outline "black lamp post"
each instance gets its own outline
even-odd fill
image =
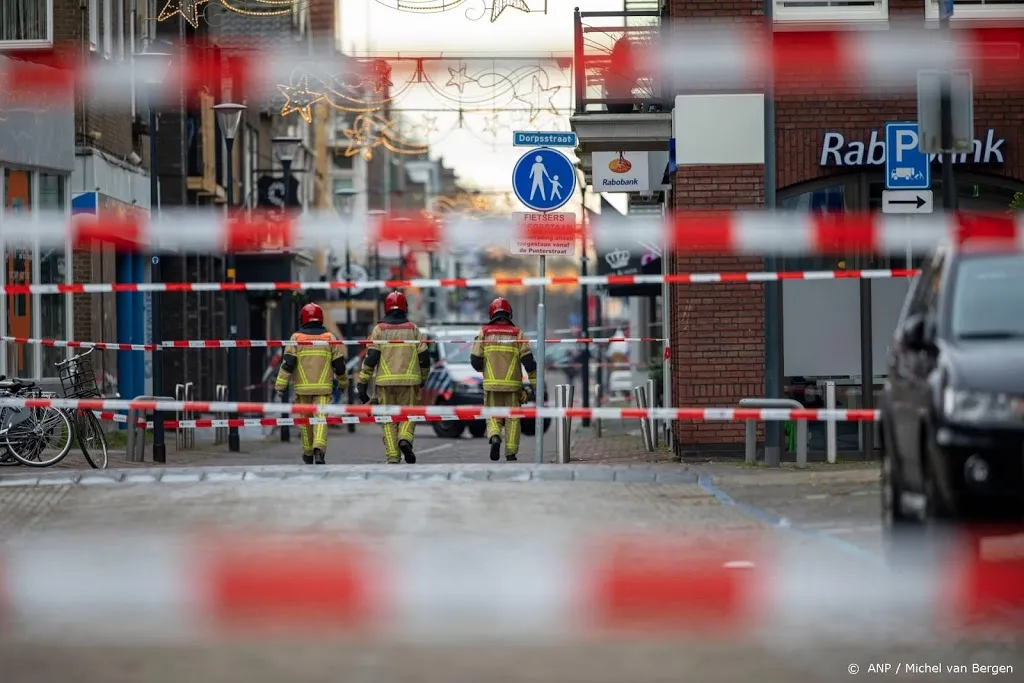
[[[243,112],[248,108],[244,105],[229,102],[213,106],[221,133],[225,140],[227,156],[227,209],[229,213],[234,209],[233,145],[241,120]],[[228,350],[228,401],[237,403],[239,389],[237,349],[231,346]],[[227,305],[229,332],[229,339],[233,340],[237,339],[237,322],[238,292],[230,292],[227,296]],[[235,255],[232,251],[227,256],[227,282],[234,283],[237,277]],[[240,451],[240,439],[237,427],[230,427],[228,440],[229,450],[235,452]]]
[[[335,205],[342,217],[349,219],[353,216],[358,191],[353,189],[340,189],[335,191]],[[344,336],[347,342],[354,338],[354,314],[352,300],[353,293],[351,287],[346,287],[344,293],[346,316],[344,330]],[[344,262],[344,278],[347,282],[352,280],[351,269],[351,249],[346,236]],[[347,391],[347,403],[354,404],[354,389],[353,382],[349,381]],[[349,433],[355,432],[355,424],[348,424]]]
[[[157,52],[134,53],[134,61],[142,70],[142,81],[147,89],[147,102],[149,110],[148,132],[149,136],[150,214],[152,221],[157,215],[159,200],[159,185],[156,160],[157,156],[157,133],[156,88],[161,87],[172,62],[172,54]],[[154,412],[153,439],[153,462],[166,463],[165,429],[162,412]],[[151,325],[152,343],[158,345],[162,340],[161,318],[162,314],[160,293],[152,292]],[[152,355],[153,371],[153,396],[163,396],[163,360],[159,351],[153,351]],[[155,254],[150,254],[150,279],[152,283],[158,283],[162,280],[159,256]],[[144,306],[136,309],[144,311]]]
[[[271,142],[274,154],[282,164],[284,188],[284,211],[286,212],[290,209],[291,191],[291,170],[294,159],[302,142],[302,138],[285,136],[272,138]],[[279,312],[280,320],[280,339],[288,339],[290,335],[289,329],[292,323],[293,316],[291,302],[292,292],[283,292],[281,299],[281,304]],[[290,427],[282,426],[280,430],[280,437],[282,442],[290,442]],[[289,273],[288,281],[293,279]],[[286,394],[285,400],[289,400]]]

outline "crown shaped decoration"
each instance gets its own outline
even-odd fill
[[[609,266],[613,269],[620,269],[626,267],[629,262],[631,254],[629,251],[621,249],[607,253],[604,258]]]

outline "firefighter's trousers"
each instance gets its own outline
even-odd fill
[[[488,440],[495,436],[502,436],[503,426],[505,431],[504,438],[506,455],[517,455],[520,443],[520,418],[488,418],[487,423],[487,430],[486,435]],[[485,407],[510,407],[517,408],[521,407],[519,390],[514,391],[485,391]]]
[[[412,444],[414,440],[415,423],[408,421],[394,423],[386,423],[382,424],[386,459],[390,462],[398,462],[401,457],[398,441],[406,441]],[[381,386],[377,385],[376,390],[376,395],[381,405],[406,406],[414,406],[420,404],[420,386]]]
[[[316,425],[300,426],[300,431],[303,455],[312,457],[314,449],[320,449],[325,455],[327,451],[327,424],[314,424]],[[325,394],[303,395],[295,395],[296,404],[313,405],[326,405],[330,403],[332,397],[330,393]],[[312,417],[322,417],[320,416],[308,416]]]

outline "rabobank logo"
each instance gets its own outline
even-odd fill
[[[601,187],[605,188],[608,187],[620,187],[639,186],[639,179],[618,179],[620,178],[611,179],[603,178],[601,181]]]

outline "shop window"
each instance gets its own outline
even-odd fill
[[[41,317],[40,332],[42,338],[69,339],[65,316],[67,308],[70,304],[68,295],[49,295],[45,294],[38,297]],[[39,199],[40,211],[61,212],[65,210],[66,184],[67,180],[65,176],[39,173]],[[43,284],[57,284],[65,282],[68,265],[66,253],[63,249],[41,250],[39,282]],[[43,377],[57,376],[57,372],[54,364],[66,358],[65,348],[41,347]]]
[[[31,210],[33,174],[28,171],[4,169],[4,188],[5,210],[12,214],[26,214]],[[7,294],[7,335],[18,337],[32,337],[31,312],[31,296],[26,294]],[[6,250],[5,279],[6,285],[29,285],[32,281],[33,255],[31,249],[13,245]],[[30,344],[6,344],[7,374],[11,376],[32,376],[35,348]]]
[[[774,20],[776,23],[793,22],[847,22],[888,21],[888,0],[775,0]]]
[[[51,47],[53,40],[53,0],[0,0],[0,49],[17,49]]]
[[[1024,0],[954,0],[954,10],[952,21],[978,19],[993,19],[1024,18]],[[926,19],[938,21],[939,16],[939,5],[938,0],[926,0],[925,4],[926,12]]]

